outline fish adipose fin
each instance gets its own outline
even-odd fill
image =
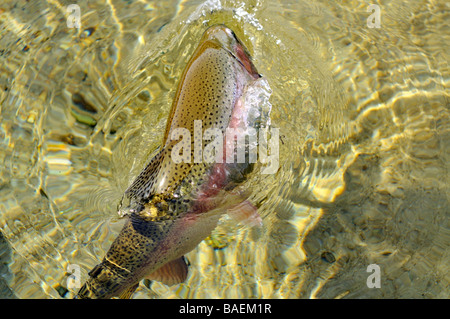
[[[237,221],[245,225],[250,226],[257,226],[262,227],[262,220],[260,216],[257,211],[257,208],[250,201],[246,200],[227,210],[228,215]]]
[[[185,281],[187,277],[188,271],[188,266],[185,261],[183,256],[179,258],[174,260],[164,265],[154,272],[147,276],[148,279],[158,281],[163,283],[166,285],[171,286]]]
[[[139,281],[138,283],[130,287],[121,293],[119,297],[121,299],[130,299],[132,295],[138,287],[139,285]]]

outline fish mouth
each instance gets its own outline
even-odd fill
[[[250,55],[247,49],[242,42],[241,42],[233,31],[224,25],[218,25],[210,26],[205,32],[203,38],[207,41],[212,41],[216,42],[232,56],[237,60],[252,77],[256,79],[262,77],[258,72],[256,68],[251,60]]]

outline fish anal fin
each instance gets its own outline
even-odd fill
[[[179,258],[167,263],[146,277],[148,279],[158,281],[163,283],[166,285],[171,286],[185,281],[187,277],[188,271],[188,267],[183,257]]]
[[[246,200],[232,207],[227,210],[228,215],[237,221],[245,225],[250,226],[257,226],[262,227],[262,220],[260,216],[257,211],[257,208],[250,201]]]
[[[120,294],[119,298],[122,299],[130,299],[132,295],[138,287],[139,286],[139,282],[134,285],[133,285],[126,289]]]

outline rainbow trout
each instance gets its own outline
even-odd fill
[[[119,211],[126,219],[125,224],[101,263],[89,271],[89,278],[77,294],[76,298],[129,298],[137,288],[140,280],[146,278],[171,285],[183,282],[187,277],[188,267],[183,256],[192,250],[212,232],[222,214],[227,213],[260,225],[261,220],[254,206],[246,200],[246,193],[237,189],[254,167],[248,160],[240,163],[223,160],[226,155],[216,151],[214,160],[205,161],[201,153],[206,144],[205,139],[197,136],[190,138],[199,125],[204,129],[215,128],[216,135],[217,149],[223,148],[225,154],[230,148],[230,139],[225,142],[226,129],[257,125],[243,99],[246,89],[261,77],[254,66],[246,49],[231,30],[221,24],[207,29],[181,77],[166,128],[162,148],[139,175],[125,192],[124,197],[128,202],[127,207]],[[183,136],[187,131],[191,136]]]

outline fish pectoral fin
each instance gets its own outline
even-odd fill
[[[227,212],[229,216],[241,223],[248,226],[257,226],[262,227],[262,219],[258,213],[256,207],[250,201],[246,200],[228,209]]]
[[[146,278],[164,283],[166,285],[171,286],[185,281],[187,277],[188,271],[188,267],[183,257],[179,258],[174,260],[164,265],[152,273],[148,276]]]
[[[138,287],[139,286],[139,282],[132,286],[131,286],[123,291],[119,296],[120,299],[130,299],[132,295]]]

